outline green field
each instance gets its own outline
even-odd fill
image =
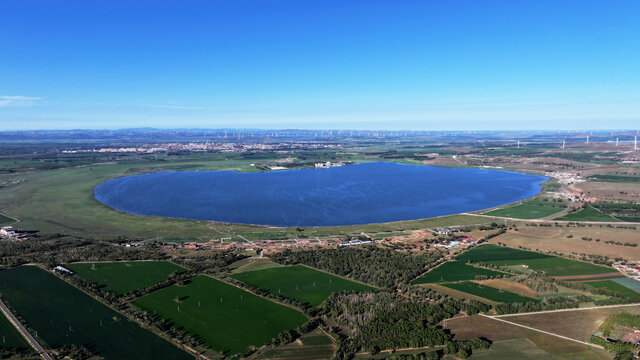
[[[584,221],[607,222],[618,222],[621,221],[609,215],[605,214],[594,208],[590,206],[586,207],[576,212],[565,215],[554,219],[554,220],[569,221]]]
[[[443,283],[440,285],[453,289],[484,298],[492,301],[504,303],[513,303],[536,302],[539,300],[527,297],[526,297],[510,292],[468,281],[463,282],[449,283]]]
[[[0,272],[0,291],[6,300],[25,321],[27,326],[37,332],[39,338],[50,346],[81,344],[87,345],[95,354],[107,359],[193,359],[193,357],[165,340],[146,330],[50,273],[33,266],[24,266]]]
[[[20,334],[3,314],[0,311],[0,348],[11,349],[18,352],[31,352],[31,348],[24,338]]]
[[[640,294],[614,281],[610,280],[606,280],[602,281],[591,281],[583,283],[596,288],[609,290],[617,293],[624,297],[633,298],[640,298]]]
[[[348,280],[300,265],[295,266],[279,267],[238,273],[230,275],[231,277],[249,284],[253,285],[277,295],[297,300],[301,302],[316,306],[325,300],[331,293],[338,292],[359,292],[374,291],[375,288]]]
[[[68,268],[72,270],[85,280],[102,285],[118,294],[124,294],[135,290],[147,288],[168,278],[171,273],[175,273],[185,272],[184,268],[166,261],[140,261],[138,262],[120,262],[98,263],[77,263],[64,265]]]
[[[1,214],[0,215],[0,226],[2,226],[10,224],[15,222],[16,221],[12,219]]]
[[[482,268],[472,266],[460,261],[450,261],[452,262],[447,262],[435,268],[416,279],[411,282],[413,284],[419,284],[434,283],[467,280],[474,280],[478,276],[495,277],[505,275],[504,273]]]
[[[474,247],[458,256],[457,259],[464,262],[482,262],[507,260],[524,259],[531,259],[548,258],[552,256],[536,252],[528,251],[491,244],[485,244]]]
[[[544,201],[538,198],[527,200],[519,204],[486,212],[484,215],[524,219],[535,219],[547,217],[559,212],[565,209],[564,204],[562,203],[550,201]]]
[[[198,335],[214,350],[231,354],[244,353],[249,345],[260,346],[269,341],[283,331],[295,328],[307,320],[306,316],[297,310],[272,302],[220,281],[206,276],[198,276],[185,286],[174,285],[157,291],[136,300],[133,304],[152,314],[157,314],[189,332]]]
[[[611,273],[616,271],[612,268],[591,264],[585,262],[528,251],[490,244],[486,244],[475,247],[457,257],[461,261],[482,262],[487,264],[508,265],[527,265],[529,269],[536,271],[543,271],[550,276],[568,276]]]

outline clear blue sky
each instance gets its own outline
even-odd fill
[[[530,129],[640,128],[640,0],[542,0],[350,1],[310,0],[140,1],[4,0],[0,6],[0,129],[43,129],[151,127],[197,127],[433,129]]]

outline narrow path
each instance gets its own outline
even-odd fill
[[[0,301],[0,309],[2,312],[12,324],[21,334],[28,342],[37,352],[41,356],[46,360],[52,360],[52,358],[48,355],[44,349],[30,333],[22,325],[6,306],[5,304]]]
[[[542,333],[560,338],[596,348],[603,349],[603,347],[599,345],[594,344],[578,340],[572,338],[557,334],[538,329],[520,324],[505,320],[497,317],[480,314],[480,316],[486,317],[494,320],[503,322],[512,325],[524,328],[530,330]]]
[[[0,212],[0,216],[1,215],[3,216],[11,219],[14,220],[14,223],[19,223],[20,221],[20,220],[14,217],[8,215],[4,213]]]

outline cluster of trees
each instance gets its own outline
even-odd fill
[[[477,342],[488,346],[488,342],[477,339],[470,343],[454,341],[452,333],[438,325],[442,321],[452,317],[467,308],[471,314],[475,311],[489,311],[489,306],[476,302],[458,300],[448,297],[441,297],[441,301],[436,301],[431,297],[435,292],[418,292],[401,294],[389,292],[338,294],[332,294],[324,304],[321,315],[333,318],[343,327],[349,329],[349,336],[343,336],[339,344],[337,359],[349,358],[358,351],[363,350],[375,355],[382,350],[444,346],[445,353],[457,354],[462,349],[461,353],[467,352],[467,358]]]
[[[566,297],[548,298],[543,302],[537,303],[533,302],[519,303],[510,303],[498,304],[494,307],[497,314],[506,314],[519,313],[543,311],[550,310],[554,310],[574,308],[578,308],[580,303],[586,301],[590,300],[590,298],[583,296],[578,296],[576,297]]]
[[[349,247],[334,249],[315,249],[296,251],[287,250],[271,255],[271,259],[276,262],[287,265],[300,263],[365,282],[387,288],[392,288],[399,284],[408,282],[425,271],[429,267],[437,263],[443,257],[442,252],[438,251],[429,252],[418,255],[413,255],[373,246],[364,247]]]
[[[92,358],[95,356],[92,352],[87,346],[81,345],[71,344],[73,345],[64,345],[55,349],[54,354],[54,359],[60,359],[87,360]]]
[[[195,272],[205,272],[213,274],[225,273],[229,271],[229,265],[243,259],[249,256],[243,254],[239,254],[232,251],[209,251],[198,253],[187,258],[177,258],[172,261],[186,268],[190,269]]]
[[[162,260],[168,257],[153,247],[126,247],[115,245],[110,243],[96,242],[86,239],[79,239],[62,235],[54,236],[14,243],[8,242],[0,242],[0,266],[10,267],[30,263],[39,263],[51,267],[61,264],[80,261],[110,261],[133,260]]]
[[[610,342],[606,341],[600,337],[594,335],[590,337],[590,342],[604,347],[607,351],[615,354],[614,360],[630,360],[635,359],[634,353],[637,351],[638,347],[634,344],[621,342]]]
[[[558,288],[554,283],[553,279],[548,277],[543,273],[537,273],[533,274],[523,275],[512,277],[510,280],[520,283],[537,292],[558,292]]]

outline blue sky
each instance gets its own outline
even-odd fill
[[[553,0],[342,1],[280,0],[177,1],[72,1],[4,0],[0,7],[0,130],[147,127],[201,127],[401,129],[533,129],[640,128],[640,0]]]

